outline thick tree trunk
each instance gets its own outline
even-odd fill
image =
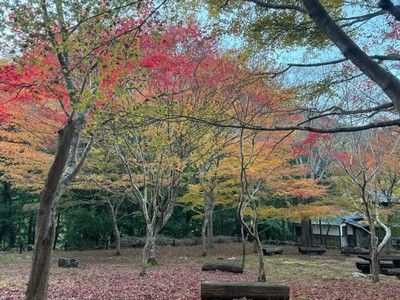
[[[117,222],[116,223],[113,219],[113,224],[115,239],[115,254],[119,256],[120,254],[121,256],[121,241],[120,230],[119,230]]]
[[[56,155],[48,174],[47,180],[43,190],[39,209],[37,215],[35,244],[31,272],[26,294],[26,300],[42,300],[47,299],[47,293],[50,264],[55,234],[55,206],[57,201],[62,194],[64,188],[61,184],[62,175],[67,162],[76,129],[76,124],[73,118],[70,117],[67,123],[63,129],[59,131],[59,143]]]
[[[311,246],[312,242],[311,235],[311,226],[310,219],[302,219],[301,222],[301,245],[305,247],[307,247]]]
[[[369,78],[377,84],[393,103],[398,112],[400,112],[400,81],[392,74],[381,66],[367,55],[332,19],[318,0],[302,0],[303,3],[311,18],[320,29],[336,46],[343,54],[347,58],[365,74]]]
[[[93,142],[93,139],[86,146],[81,158],[77,161],[77,152],[79,144],[80,133],[86,121],[86,112],[79,112],[71,115],[63,128],[59,132],[59,140],[57,152],[52,165],[50,168],[44,189],[43,189],[36,221],[36,234],[32,265],[29,281],[26,293],[26,300],[43,300],[47,299],[47,291],[51,257],[52,253],[55,236],[55,215],[56,204],[64,192],[67,185],[73,180],[83,163]]]

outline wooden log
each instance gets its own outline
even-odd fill
[[[364,261],[362,262],[357,261],[356,264],[357,269],[364,273],[370,273],[370,266],[369,262]],[[380,264],[380,271],[383,275],[384,274],[383,271],[385,269],[394,269],[394,266],[392,262],[386,261],[381,261]]]
[[[226,272],[237,273],[243,273],[243,269],[241,265],[237,263],[227,262],[214,262],[210,263],[204,263],[202,267],[202,270],[205,271],[213,271],[217,270]]]
[[[341,253],[347,256],[352,255],[350,254],[359,255],[369,255],[370,251],[369,250],[364,248],[360,248],[344,247],[345,248],[341,248]]]
[[[356,265],[357,269],[361,271],[362,273],[366,273],[366,274],[370,273],[370,267],[368,262],[356,262]]]
[[[272,284],[255,282],[251,283],[245,282],[224,282],[210,281],[206,281],[201,283],[201,299],[205,300],[218,299],[235,299],[245,297],[249,299],[258,300],[289,300],[290,296],[289,288],[287,285],[277,284]]]
[[[264,255],[265,255],[282,254],[283,252],[283,247],[276,246],[276,247],[267,246],[263,246],[262,249]]]
[[[394,276],[400,276],[400,268],[381,268],[381,273],[385,275]]]

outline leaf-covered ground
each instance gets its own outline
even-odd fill
[[[235,274],[220,272],[203,272],[200,267],[204,261],[216,260],[220,258],[240,258],[241,248],[240,244],[219,244],[210,258],[202,258],[200,246],[182,247],[165,246],[158,249],[159,265],[150,269],[146,277],[139,277],[140,249],[126,249],[121,257],[114,256],[112,251],[101,250],[97,251],[71,252],[55,251],[53,258],[53,265],[50,280],[49,299],[186,299],[200,299],[200,282],[206,280],[235,281],[255,281],[257,272],[255,256],[249,255],[244,274]],[[285,283],[290,286],[291,298],[303,300],[310,299],[341,299],[380,299],[385,300],[400,299],[400,280],[395,277],[382,276],[380,284],[372,284],[368,277],[360,276],[355,267],[356,257],[341,256],[338,251],[330,250],[326,255],[301,255],[292,247],[286,247],[283,255],[265,257],[268,280],[275,283]],[[28,278],[30,265],[30,252],[24,254],[0,252],[0,299],[22,299]],[[80,267],[68,269],[57,267],[57,257],[74,257],[80,259]]]

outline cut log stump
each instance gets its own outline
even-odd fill
[[[278,254],[282,254],[283,252],[283,247],[277,246],[268,246],[264,245],[262,248],[263,254],[269,256],[269,255]]]
[[[300,253],[305,254],[322,254],[326,252],[326,249],[323,247],[307,247],[299,246],[298,249]]]
[[[229,262],[213,262],[211,263],[204,263],[202,267],[202,270],[205,271],[213,271],[217,270],[226,272],[239,273],[243,273],[243,269],[241,264]]]
[[[288,285],[278,284],[272,284],[256,282],[249,283],[247,282],[228,282],[206,281],[201,283],[201,300],[222,299],[234,299],[246,297],[246,298],[256,300],[290,300],[290,293]]]

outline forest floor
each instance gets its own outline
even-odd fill
[[[139,276],[140,267],[141,249],[137,248],[123,249],[123,256],[115,256],[112,250],[54,252],[49,287],[49,299],[94,299],[98,300],[129,299],[200,299],[200,281],[210,280],[229,281],[255,281],[257,277],[257,265],[256,256],[252,254],[248,255],[244,274],[235,274],[217,271],[201,271],[202,264],[206,261],[214,261],[220,258],[241,260],[241,243],[232,244],[218,244],[209,258],[201,257],[201,246],[188,246],[184,247],[160,246],[157,250],[159,265],[150,268],[147,275],[143,277]],[[347,299],[388,300],[400,299],[400,279],[382,275],[380,284],[373,284],[369,277],[358,272],[355,266],[356,256],[343,256],[336,250],[329,250],[323,255],[303,255],[297,252],[297,247],[286,246],[282,255],[265,256],[265,260],[268,282],[289,284],[292,299],[304,300],[308,299],[341,300]],[[0,252],[0,299],[23,299],[30,268],[31,252]],[[79,268],[61,268],[56,266],[58,257],[74,257],[80,261]]]

